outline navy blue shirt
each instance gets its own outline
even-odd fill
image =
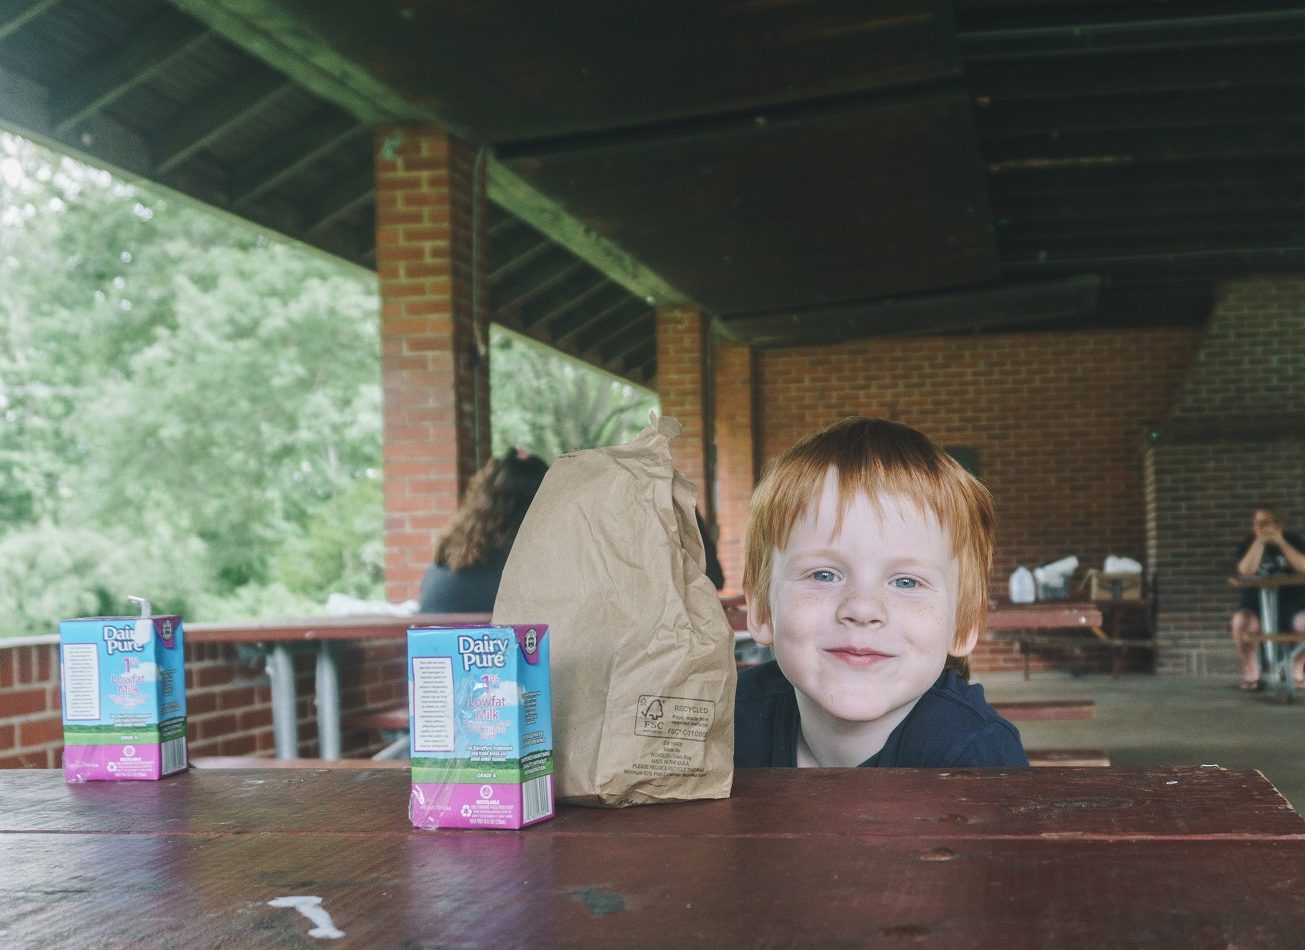
[[[859,767],[1001,767],[1029,765],[1016,728],[999,716],[985,700],[982,686],[968,683],[951,670],[945,670],[890,735],[883,748]],[[739,673],[735,715],[735,767],[795,767],[798,741],[799,713],[794,688],[786,679],[774,660]]]
[[[426,571],[420,585],[419,610],[423,613],[488,613],[492,611],[507,559],[508,552],[500,552],[491,556],[486,563],[456,571],[434,563]]]

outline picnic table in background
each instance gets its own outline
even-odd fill
[[[1124,649],[1154,649],[1154,640],[1149,637],[1126,637],[1121,635],[1121,611],[1133,607],[1146,607],[1149,602],[1141,601],[1045,601],[1028,604],[999,603],[990,610],[986,628],[987,639],[1002,641],[1014,640],[1019,644],[1023,665],[1024,680],[1030,679],[1030,657],[1036,646],[1051,646],[1078,650],[1107,649],[1112,650],[1112,675],[1118,678],[1120,667],[1119,656]],[[1103,609],[1110,612],[1110,622],[1106,625]]]
[[[1230,587],[1257,589],[1260,611],[1261,634],[1254,639],[1263,646],[1264,658],[1262,676],[1267,677],[1269,688],[1279,687],[1286,702],[1293,702],[1295,697],[1295,683],[1291,669],[1293,660],[1305,649],[1305,636],[1289,632],[1278,632],[1279,592],[1283,587],[1305,586],[1305,574],[1278,574],[1264,577],[1236,575],[1229,578]],[[1279,650],[1279,645],[1288,648]]]
[[[1175,946],[1291,947],[1305,930],[1305,903],[1282,898],[1305,887],[1305,823],[1260,773],[1209,768],[909,770],[808,769],[740,770],[731,799],[611,810],[560,806],[556,819],[522,831],[415,831],[407,823],[408,773],[401,769],[197,771],[158,782],[66,784],[58,770],[0,771],[0,889],[0,930],[9,946],[226,946],[279,948],[333,936],[332,946],[822,946],[893,942],[953,942],[960,933],[971,946],[1123,946],[1158,939]]]
[[[321,758],[330,760],[341,757],[341,730],[339,677],[336,646],[343,641],[404,640],[411,626],[455,625],[490,622],[489,614],[415,614],[410,616],[350,617],[314,617],[264,622],[187,624],[184,634],[187,644],[214,643],[262,644],[267,646],[275,752],[279,759],[292,759],[298,756],[297,694],[290,645],[310,642],[316,648],[315,700]]]

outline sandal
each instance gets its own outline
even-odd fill
[[[1263,683],[1258,679],[1242,680],[1239,687],[1242,691],[1255,692],[1260,692],[1263,688]],[[1305,681],[1297,681],[1297,686],[1305,686]]]

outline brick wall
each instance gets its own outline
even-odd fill
[[[656,310],[657,392],[663,413],[678,420],[682,426],[681,435],[671,444],[674,466],[696,487],[698,510],[706,517],[712,513],[707,484],[705,451],[707,382],[705,375],[705,363],[708,321],[702,311],[694,307],[662,307]]]
[[[271,695],[261,651],[227,644],[186,644],[186,668],[189,749],[192,756],[272,754]],[[45,642],[8,645],[0,640],[0,768],[57,768],[62,766],[62,736],[57,642],[52,638]],[[406,646],[402,640],[346,645],[338,656],[342,716],[406,703]],[[318,750],[315,710],[313,704],[315,667],[312,649],[294,650],[301,756],[316,757]],[[367,757],[381,747],[378,735],[346,728],[342,734],[342,754],[346,757]]]
[[[1157,634],[1162,642],[1160,669],[1171,672],[1234,674],[1240,669],[1229,641],[1228,616],[1237,599],[1225,579],[1235,571],[1235,546],[1248,534],[1252,506],[1266,502],[1280,506],[1290,528],[1305,529],[1305,277],[1260,277],[1230,283],[1223,287],[1170,418],[1157,427],[1157,439],[1147,453],[1148,556],[1157,574]]]
[[[715,384],[714,388],[717,516],[719,533],[717,540],[718,555],[726,581],[722,594],[741,594],[744,559],[744,545],[750,499],[757,479],[756,442],[754,438],[754,357],[750,347],[739,345],[717,345],[714,352]]]
[[[882,415],[915,426],[943,445],[975,448],[981,476],[994,495],[999,518],[993,592],[1004,590],[1005,579],[1018,563],[1032,566],[1074,553],[1081,561],[1080,573],[1113,553],[1143,560],[1146,548],[1143,461],[1145,432],[1168,416],[1192,358],[1199,331],[1182,329],[1146,329],[859,341],[838,346],[766,350],[756,354],[760,455],[766,461],[807,432],[849,414]],[[975,657],[975,669],[1014,668],[1022,664],[1012,644],[984,644]]]
[[[487,329],[488,212],[483,165],[477,166],[475,149],[434,127],[386,126],[376,131],[377,270],[382,301],[381,314],[385,503],[386,597],[394,602],[415,596],[438,534],[456,510],[462,488],[489,454],[489,369],[485,333]]]

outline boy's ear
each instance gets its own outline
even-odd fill
[[[949,651],[950,655],[957,657],[964,657],[969,655],[974,649],[978,641],[980,630],[979,625],[976,624],[964,637],[959,644],[954,644],[953,649]]]
[[[764,646],[773,646],[774,639],[769,618],[769,611],[762,610],[762,605],[758,604],[753,594],[746,592],[745,597],[748,630],[754,641]],[[765,613],[767,619],[761,620],[763,612]]]

